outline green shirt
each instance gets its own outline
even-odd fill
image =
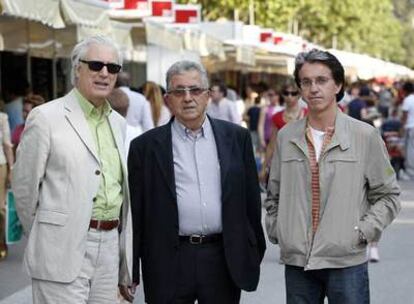
[[[94,203],[92,213],[92,218],[100,220],[107,220],[119,218],[120,210],[123,200],[122,185],[123,177],[121,163],[119,154],[112,132],[108,119],[112,110],[108,102],[97,108],[81,95],[79,91],[75,89],[75,91],[79,104],[83,111],[93,138],[98,156],[100,160],[100,175],[101,177],[98,191],[94,199]]]

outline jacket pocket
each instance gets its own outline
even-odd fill
[[[68,218],[68,214],[60,212],[47,210],[39,210],[38,213],[37,217],[37,221],[40,223],[53,224],[51,225],[64,226],[66,223]]]
[[[333,155],[335,156],[331,156],[328,160],[328,162],[356,162],[357,160],[357,158],[353,155]]]
[[[282,161],[284,163],[295,163],[300,162],[298,163],[304,162],[305,159],[304,158],[296,157],[285,157],[287,158],[283,158]]]

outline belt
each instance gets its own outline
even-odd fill
[[[209,243],[213,243],[218,242],[222,240],[222,234],[203,235],[197,234],[193,234],[189,236],[179,236],[179,238],[180,242],[191,243],[189,244],[197,245]]]
[[[90,222],[89,228],[91,228],[99,230],[111,230],[117,228],[119,224],[119,220],[118,219],[114,220],[99,220],[91,219]]]

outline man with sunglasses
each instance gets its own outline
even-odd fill
[[[180,61],[170,67],[166,76],[167,91],[165,101],[174,117],[169,124],[150,130],[131,142],[128,160],[134,239],[134,262],[133,279],[137,284],[140,280],[140,261],[142,268],[146,304],[194,304],[196,300],[201,304],[226,304],[239,303],[241,289],[249,291],[255,290],[259,279],[260,265],[265,249],[265,242],[261,224],[261,198],[249,131],[229,122],[213,119],[206,115],[206,109],[210,95],[206,71],[200,64],[189,61]]]
[[[73,304],[84,303],[116,303],[118,299],[118,284],[125,298],[132,302],[133,298],[126,286],[131,285],[132,266],[125,253],[132,251],[132,240],[126,237],[131,226],[129,211],[130,207],[124,149],[125,121],[119,114],[112,110],[106,99],[112,90],[122,63],[120,52],[109,38],[99,36],[87,38],[76,45],[72,52],[72,82],[74,89],[65,96],[35,108],[29,115],[17,153],[17,160],[14,167],[12,185],[16,200],[16,207],[28,239],[25,257],[25,264],[32,279],[33,302],[42,304],[55,303]]]
[[[374,127],[354,119],[339,111],[337,103],[343,97],[345,80],[344,69],[338,59],[330,53],[314,49],[308,52],[300,53],[296,58],[294,76],[303,98],[309,104],[307,117],[288,124],[278,132],[276,150],[273,156],[265,206],[267,211],[266,226],[269,238],[274,243],[278,243],[280,248],[280,260],[285,266],[286,299],[288,304],[311,303],[323,303],[326,296],[329,303],[354,304],[366,303],[370,302],[366,249],[367,243],[378,241],[384,228],[391,223],[400,210],[399,189],[394,171],[389,161],[385,145]]]

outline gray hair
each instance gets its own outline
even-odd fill
[[[343,98],[344,94],[345,80],[345,72],[343,66],[335,56],[329,52],[316,49],[312,49],[311,51],[306,52],[302,52],[297,55],[295,59],[295,66],[294,75],[295,81],[299,88],[301,87],[299,76],[299,72],[305,63],[319,63],[324,65],[329,68],[332,74],[333,79],[337,85],[341,85],[341,89],[336,96],[336,100],[339,101]]]
[[[201,78],[201,84],[203,88],[209,88],[209,82],[206,70],[205,69],[202,65],[196,62],[186,60],[182,60],[175,63],[169,68],[166,75],[166,78],[167,92],[170,88],[170,83],[173,76],[184,73],[185,72],[191,71],[195,71],[199,73]]]
[[[71,82],[74,86],[76,82],[76,70],[80,63],[80,60],[85,58],[84,57],[91,46],[92,45],[103,45],[111,47],[117,55],[117,62],[115,63],[122,65],[123,61],[122,54],[120,50],[113,40],[108,37],[104,36],[92,36],[84,39],[76,45],[72,51],[71,58],[72,67],[71,68]]]

